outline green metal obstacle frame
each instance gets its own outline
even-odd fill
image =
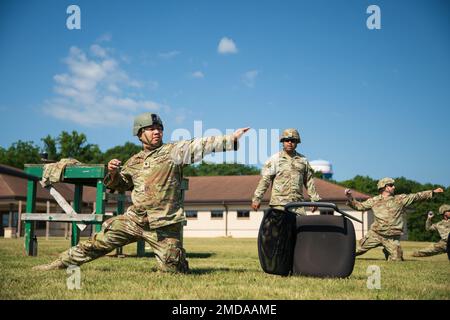
[[[75,185],[74,193],[73,210],[79,214],[53,214],[34,213],[36,206],[36,191],[37,183],[42,177],[44,164],[26,164],[24,177],[27,178],[27,192],[26,213],[22,214],[21,218],[25,223],[25,253],[28,257],[33,255],[33,239],[35,235],[34,225],[34,221],[64,222],[68,222],[72,223],[71,228],[72,232],[71,241],[71,246],[78,245],[80,238],[80,231],[77,225],[79,223],[95,225],[95,232],[101,231],[101,224],[108,218],[105,214],[106,200],[117,200],[117,208],[115,215],[124,214],[125,202],[127,198],[124,193],[115,194],[106,192],[106,188],[103,182],[105,175],[105,165],[101,164],[67,166],[64,171],[63,176],[64,183],[71,183]],[[96,187],[96,205],[94,214],[81,214],[79,213],[82,207],[82,196],[83,186],[89,186]],[[137,240],[137,257],[145,256],[145,241]],[[183,203],[185,192],[188,188],[188,179],[184,178],[181,184]],[[122,248],[117,248],[117,254],[122,254]]]
[[[124,194],[112,194],[106,193],[106,188],[103,182],[105,174],[105,165],[101,164],[74,166],[67,166],[64,171],[63,176],[64,183],[71,183],[75,185],[74,194],[73,208],[76,212],[80,212],[82,205],[82,196],[83,186],[89,186],[96,187],[96,199],[95,214],[52,214],[34,213],[36,206],[36,191],[37,183],[42,177],[44,164],[25,164],[25,171],[27,178],[27,192],[26,213],[22,214],[21,218],[25,223],[25,254],[29,256],[33,255],[33,239],[35,234],[34,225],[34,221],[65,222],[72,222],[71,245],[73,246],[78,244],[80,237],[80,231],[76,223],[90,224],[95,225],[95,232],[101,231],[101,225],[106,218],[105,213],[105,208],[106,200],[111,199],[117,200],[117,210],[115,214],[123,214],[124,210],[124,203],[126,198]]]

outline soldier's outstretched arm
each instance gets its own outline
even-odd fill
[[[409,206],[415,202],[424,200],[431,199],[435,193],[442,193],[444,189],[440,188],[436,188],[438,189],[432,190],[419,192],[411,194],[403,195],[402,202],[405,207]]]
[[[246,132],[251,128],[247,127],[245,128],[238,129],[232,134],[228,135],[204,137],[202,138],[195,138],[191,140],[186,140],[176,143],[172,151],[172,157],[175,162],[179,164],[191,164],[202,160],[205,156],[214,152],[222,152],[234,150],[235,152],[238,148],[238,141],[242,136]]]

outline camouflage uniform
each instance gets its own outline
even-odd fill
[[[435,255],[447,252],[447,244],[448,238],[450,231],[450,219],[445,219],[433,225],[431,221],[432,217],[428,217],[426,221],[425,227],[427,231],[437,231],[441,238],[441,240],[433,244],[427,248],[422,249],[413,253],[413,257],[423,257]],[[440,209],[440,214],[445,214],[446,211],[450,211],[450,205],[442,205]]]
[[[111,218],[102,224],[102,231],[98,233],[90,240],[83,242],[61,254],[60,259],[65,266],[72,265],[79,265],[93,260],[104,255],[118,247],[143,239],[153,248],[161,270],[186,272],[188,268],[185,251],[181,244],[181,237],[182,223],[186,220],[183,208],[181,186],[183,167],[201,159],[212,152],[220,152],[230,150],[237,150],[238,144],[230,134],[226,136],[215,136],[174,143],[164,144],[154,150],[143,150],[129,159],[124,165],[121,171],[113,176],[109,174],[105,177],[105,185],[109,188],[121,191],[132,190],[132,199],[133,205],[129,207],[124,215]]]
[[[269,158],[262,169],[261,176],[262,176],[256,189],[252,201],[259,204],[264,194],[272,182],[272,191],[269,206],[283,210],[285,205],[290,202],[297,201],[304,201],[303,190],[303,185],[305,185],[312,202],[322,200],[316,191],[313,176],[313,170],[305,157],[297,152],[292,157],[283,150]],[[306,215],[304,208],[296,208],[298,214]]]
[[[406,194],[384,197],[380,194],[361,203],[354,199],[348,201],[348,205],[354,209],[360,211],[372,210],[375,220],[367,234],[364,238],[360,240],[360,248],[357,248],[356,255],[360,255],[375,247],[382,246],[385,257],[389,260],[396,261],[403,260],[403,253],[400,244],[400,237],[403,233],[403,225],[404,227],[403,215],[405,212],[405,208],[420,200],[431,199],[433,195],[433,191],[426,191],[413,194]]]
[[[59,182],[63,180],[63,173],[66,166],[71,165],[81,165],[82,163],[75,159],[71,158],[64,158],[59,161],[55,163],[52,163],[44,165],[42,178],[40,182],[43,187],[49,186],[55,183]]]

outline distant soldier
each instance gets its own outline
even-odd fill
[[[443,219],[439,222],[434,224],[433,225],[431,221],[434,216],[432,212],[429,213],[426,222],[425,227],[427,231],[437,231],[442,239],[427,248],[419,250],[413,253],[413,257],[423,257],[435,255],[445,253],[447,252],[447,244],[448,238],[450,231],[450,205],[445,204],[439,207],[439,214],[443,215]]]
[[[280,137],[280,141],[283,145],[283,150],[275,154],[268,159],[261,171],[261,178],[253,196],[252,203],[252,207],[255,211],[259,209],[264,194],[272,182],[272,188],[271,197],[269,205],[273,208],[282,210],[287,203],[295,201],[304,201],[303,188],[305,185],[312,202],[322,200],[316,191],[313,175],[314,172],[305,156],[295,151],[298,144],[301,143],[300,135],[296,129],[285,129]],[[297,208],[297,214],[306,215],[304,208]]]
[[[151,113],[144,113],[135,118],[133,130],[133,135],[138,137],[142,144],[144,150],[131,157],[121,168],[121,161],[114,159],[108,162],[108,173],[105,178],[104,183],[108,188],[120,191],[133,190],[131,195],[133,204],[129,207],[124,215],[114,217],[104,222],[102,226],[102,231],[96,234],[92,239],[80,243],[61,254],[57,260],[47,265],[37,266],[33,269],[40,270],[62,269],[72,265],[80,265],[103,256],[118,247],[123,246],[141,239],[145,240],[153,248],[160,271],[179,272],[189,272],[188,263],[185,250],[182,246],[182,224],[186,220],[183,208],[181,187],[183,168],[187,165],[200,160],[205,156],[213,152],[221,152],[238,149],[238,140],[249,128],[238,129],[232,135],[206,137],[166,144],[162,142],[164,129],[162,121],[158,115]]]
[[[360,211],[366,211],[372,209],[375,221],[371,226],[366,236],[360,240],[360,246],[356,251],[357,256],[365,253],[369,250],[379,246],[383,246],[383,252],[387,260],[395,261],[399,261],[403,260],[403,252],[400,245],[400,237],[403,233],[403,225],[404,227],[403,216],[406,208],[416,202],[422,200],[431,199],[435,193],[439,193],[444,192],[442,188],[410,194],[394,195],[395,190],[394,179],[390,178],[384,178],[378,181],[377,187],[380,194],[361,203],[355,200],[352,195],[350,190],[346,188],[345,193],[348,199],[348,205],[354,209]]]

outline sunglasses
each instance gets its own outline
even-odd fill
[[[393,187],[394,187],[394,184],[390,183],[391,184],[386,184],[386,186]]]
[[[283,142],[286,142],[297,143],[297,140],[295,139],[284,139]]]

